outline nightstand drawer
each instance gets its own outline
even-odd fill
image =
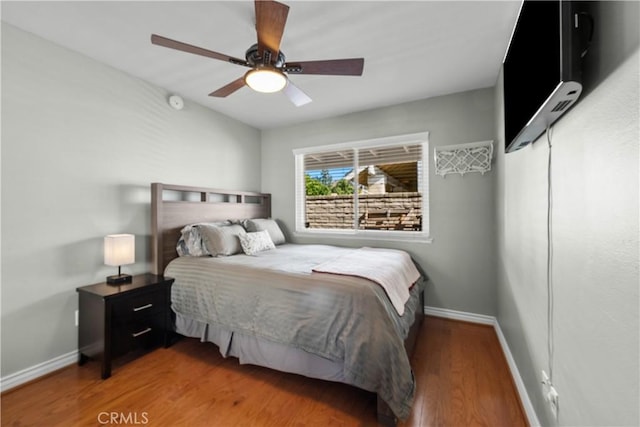
[[[147,316],[135,321],[118,325],[112,329],[112,334],[113,356],[116,357],[138,349],[149,349],[161,344],[164,336],[165,328],[165,317],[163,313]]]
[[[132,320],[140,319],[149,315],[164,311],[166,304],[166,293],[161,290],[160,291],[148,292],[139,294],[118,302],[113,305],[113,313],[117,323],[128,322]]]

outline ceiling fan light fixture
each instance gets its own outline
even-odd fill
[[[257,68],[247,72],[245,76],[245,82],[249,87],[258,92],[267,93],[272,93],[280,91],[287,85],[287,77],[279,70],[268,68]]]

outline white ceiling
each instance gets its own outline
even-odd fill
[[[46,1],[42,2],[2,1],[2,20],[166,89],[185,98],[186,103],[195,102],[261,129],[276,127],[451,93],[494,86],[520,5],[520,1],[372,1],[284,1],[290,8],[281,48],[289,61],[297,61],[365,57],[363,77],[292,75],[291,80],[314,100],[303,107],[294,107],[283,93],[259,94],[245,87],[226,98],[211,98],[209,93],[243,75],[247,68],[154,45],[149,36],[153,33],[243,59],[247,48],[256,41],[253,1],[218,2],[214,1],[62,2]]]

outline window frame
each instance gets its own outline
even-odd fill
[[[306,237],[314,236],[319,237],[332,237],[336,238],[353,237],[361,239],[412,242],[425,242],[430,243],[432,239],[429,232],[429,131],[418,133],[399,135],[363,140],[294,149],[293,153],[295,160],[295,236]],[[354,229],[337,229],[305,228],[305,216],[306,194],[304,160],[305,155],[344,150],[356,150],[382,148],[403,145],[418,145],[422,145],[421,161],[422,163],[421,180],[418,186],[422,188],[422,231],[368,230],[360,230],[357,226],[357,215],[354,215]],[[354,208],[358,213],[358,194],[354,190]],[[356,155],[354,161],[354,167],[358,168],[358,156]]]

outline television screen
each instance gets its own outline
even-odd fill
[[[581,90],[578,64],[580,57],[575,35],[572,2],[555,0],[556,1],[524,1],[504,60],[504,95],[506,152],[511,152],[519,149],[534,141],[550,125],[562,115],[577,99]]]

